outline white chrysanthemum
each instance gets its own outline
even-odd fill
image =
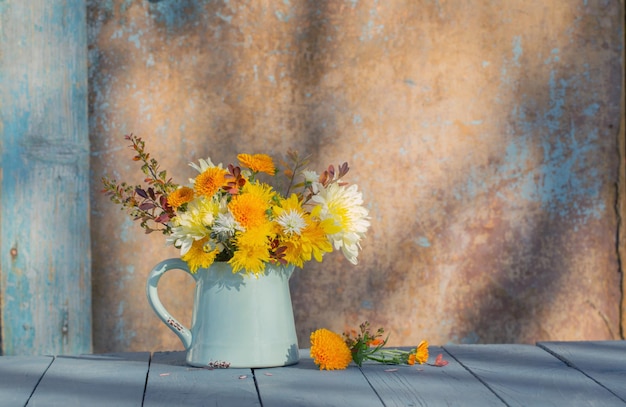
[[[242,231],[243,229],[239,224],[234,218],[231,213],[219,213],[213,225],[212,230],[221,237],[228,238],[233,237],[237,231]]]
[[[189,202],[186,211],[179,214],[172,220],[172,234],[166,239],[167,244],[171,244],[181,249],[181,256],[185,255],[191,247],[194,241],[199,240],[207,236],[209,232],[209,228],[215,221],[215,214],[218,208],[218,204],[204,197],[200,197]]]
[[[282,227],[285,234],[289,235],[293,234],[300,235],[302,230],[307,226],[305,219],[301,216],[303,215],[297,211],[293,210],[289,210],[284,212],[275,219],[276,223],[277,223]]]
[[[332,183],[326,188],[321,188],[319,194],[313,196],[311,200],[315,204],[320,206],[319,216],[322,221],[329,219],[338,227],[338,231],[327,236],[332,242],[335,249],[341,249],[344,255],[351,263],[356,264],[358,254],[360,247],[360,240],[364,237],[366,232],[370,225],[367,209],[362,206],[363,201],[361,193],[357,191],[357,185],[352,185],[347,187]]]

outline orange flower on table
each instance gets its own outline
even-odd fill
[[[408,356],[407,364],[412,365],[416,363],[423,364],[427,362],[429,355],[428,342],[424,340],[419,343],[420,344],[416,347],[415,351]]]
[[[311,342],[310,354],[314,360],[315,364],[319,366],[321,370],[339,370],[346,369],[352,360],[352,353],[343,339],[342,336],[326,329],[318,329],[312,333],[310,338]]]
[[[428,359],[429,355],[428,345],[429,347],[428,341],[424,340],[422,340],[419,344],[416,349],[416,355],[415,360],[416,358],[417,363],[422,364],[426,363]]]
[[[270,175],[274,175],[276,170],[273,161],[271,157],[265,154],[238,154],[237,158],[244,167],[248,168],[254,172],[261,172],[266,173]]]

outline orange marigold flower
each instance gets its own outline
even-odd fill
[[[194,197],[194,193],[193,189],[185,186],[177,189],[170,194],[167,198],[167,202],[172,208],[176,209],[186,203],[190,202]]]
[[[420,364],[423,364],[427,362],[429,356],[429,352],[428,347],[429,346],[428,341],[424,340],[422,340],[419,344],[416,349],[415,356],[415,361]]]
[[[228,209],[232,214],[235,220],[242,226],[247,229],[256,227],[268,222],[266,212],[269,204],[260,197],[253,194],[243,194],[239,195],[236,195],[228,205]]]
[[[227,170],[217,167],[210,167],[196,177],[194,184],[194,188],[198,195],[211,197],[221,189],[226,183],[225,175],[227,174]]]
[[[320,366],[320,370],[337,370],[346,369],[352,359],[352,353],[344,341],[342,336],[326,329],[318,329],[312,333],[310,337],[311,343],[310,353],[316,365]]]
[[[274,175],[276,170],[273,161],[271,157],[265,154],[256,154],[252,155],[248,154],[240,154],[236,157],[243,166],[248,168],[254,172],[261,172],[266,173],[270,175]]]

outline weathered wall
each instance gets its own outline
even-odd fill
[[[347,160],[351,166],[350,180],[361,187],[371,213],[372,225],[357,267],[352,267],[339,254],[328,256],[322,264],[310,264],[292,278],[293,300],[301,346],[307,346],[310,331],[321,326],[340,331],[367,319],[390,330],[392,344],[413,344],[425,337],[433,343],[528,342],[539,340],[609,339],[620,337],[620,272],[616,249],[619,109],[623,67],[623,5],[617,0],[431,1],[427,0],[245,1],[162,0],[158,3],[119,0],[88,1],[90,39],[90,122],[92,153],[92,206],[94,346],[97,351],[181,349],[178,339],[154,317],[144,297],[145,276],[158,261],[178,254],[165,246],[162,236],[146,235],[99,192],[102,174],[138,182],[141,177],[122,136],[130,131],[144,138],[170,174],[181,183],[194,173],[186,163],[209,156],[217,162],[231,163],[238,152],[284,153],[289,147],[311,153],[318,169]],[[163,302],[185,322],[189,322],[193,281],[182,273],[165,279],[170,289]]]

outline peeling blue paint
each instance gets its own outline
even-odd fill
[[[230,24],[232,20],[233,16],[228,16],[224,15],[219,12],[217,12],[216,15],[217,17]]]
[[[544,60],[544,64],[546,64],[547,65],[555,62],[559,62],[560,58],[559,57],[559,49],[557,48],[553,48],[555,49],[552,49],[549,57]]]
[[[124,37],[123,36],[123,30],[121,29],[117,29],[119,30],[115,30],[111,36],[110,39],[115,39]]]
[[[416,244],[419,246],[426,248],[431,247],[431,243],[427,237],[423,236],[418,236],[420,237],[416,238]]]
[[[121,225],[120,240],[123,242],[129,242],[133,240],[135,235],[136,231],[134,228],[136,227],[135,223],[128,217],[124,217],[124,221]]]
[[[523,52],[522,45],[522,41],[520,36],[517,36],[513,38],[513,64],[517,66],[520,66],[520,57],[522,56]]]
[[[598,103],[593,103],[583,110],[583,114],[588,117],[595,116],[599,110],[600,107]]]
[[[125,13],[128,8],[132,5],[133,1],[134,0],[124,0],[124,1],[120,7],[120,11],[121,13]]]
[[[128,41],[134,44],[137,49],[140,49],[140,42],[139,38],[141,37],[141,33],[139,31],[139,33],[131,35],[128,37]]]
[[[204,14],[204,4],[212,2],[210,0],[190,0],[186,1],[164,1],[156,3],[149,3],[149,10],[156,22],[164,25],[168,31],[173,31],[184,28],[188,24],[193,24],[193,21],[197,19]]]
[[[84,222],[89,213],[89,152],[87,94],[87,29],[85,3],[70,0],[62,2],[39,2],[41,15],[32,13],[31,7],[23,2],[13,2],[2,17],[11,35],[2,37],[2,52],[7,61],[17,58],[16,64],[30,63],[28,71],[5,71],[0,74],[0,103],[3,107],[0,130],[0,138],[3,144],[0,161],[5,172],[0,182],[0,218],[13,220],[3,223],[0,239],[4,255],[1,259],[0,288],[3,305],[0,309],[2,345],[6,354],[61,353],[85,353],[91,350],[91,262],[88,223]],[[53,55],[30,61],[21,60],[25,48],[39,55],[44,54],[50,44],[63,44]],[[49,310],[64,310],[72,316],[72,327],[66,336],[62,334],[58,321],[62,313],[51,314]],[[19,251],[19,256],[9,258],[8,253],[13,247]],[[68,304],[67,298],[77,299]]]
[[[130,343],[132,338],[136,337],[136,333],[133,331],[126,330],[124,314],[125,309],[125,305],[124,301],[120,301],[117,309],[115,314],[116,320],[114,331],[114,336],[113,340],[120,344],[124,344],[124,346],[128,346]]]

